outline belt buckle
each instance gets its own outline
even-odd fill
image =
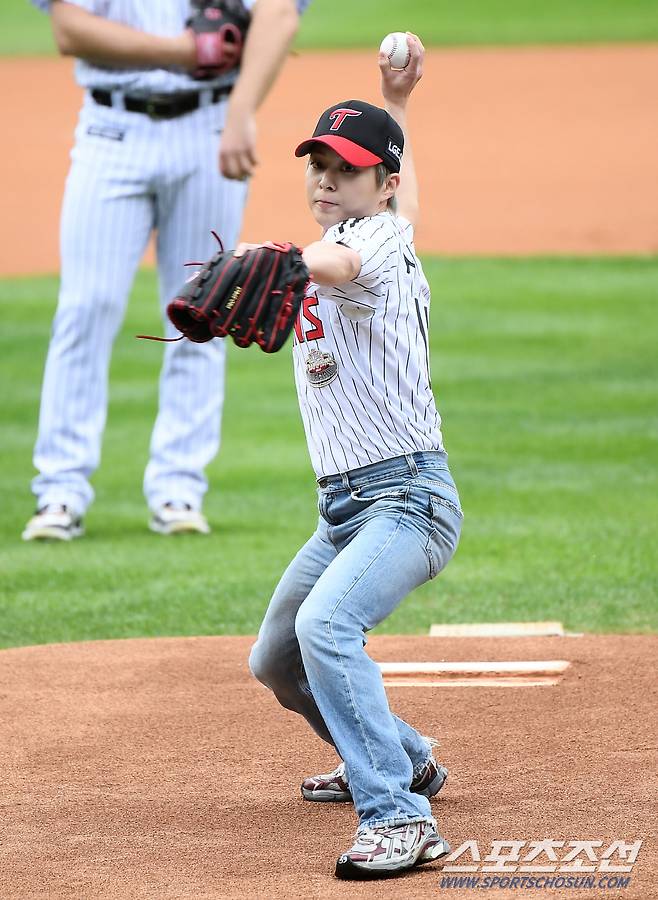
[[[153,120],[167,119],[172,117],[172,111],[173,103],[171,95],[161,94],[151,94],[146,100],[146,106],[145,113]],[[162,110],[162,108],[158,109],[158,105],[162,106],[165,105],[169,107],[169,112]]]

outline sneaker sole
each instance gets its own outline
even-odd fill
[[[306,789],[302,785],[301,793],[304,800],[315,802],[340,802],[342,803],[353,802],[352,794],[348,792],[336,792],[328,790],[321,791]],[[437,774],[427,788],[422,791],[414,792],[429,799],[438,794],[445,784],[448,777],[448,770],[444,767],[439,765]]]
[[[59,528],[55,526],[51,526],[23,532],[22,537],[23,541],[42,540],[50,540],[63,542],[67,542],[84,535],[84,529],[80,527],[69,529]]]
[[[345,880],[370,880],[390,878],[398,876],[418,866],[438,860],[448,855],[451,851],[450,845],[443,839],[428,842],[415,860],[390,868],[381,868],[355,863],[346,855],[339,858],[336,864],[335,877]]]
[[[182,523],[171,525],[161,525],[156,522],[149,522],[149,528],[152,532],[166,536],[180,534],[189,533],[210,534],[210,528],[205,528],[192,524],[186,523]]]
[[[350,792],[338,792],[327,790],[321,791],[305,789],[302,785],[301,793],[304,800],[315,802],[331,802],[348,803],[354,801]]]
[[[451,848],[449,844],[445,839],[442,838],[438,841],[433,842],[423,850],[416,864],[417,865],[421,865],[441,859],[451,853]]]

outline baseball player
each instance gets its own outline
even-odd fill
[[[37,512],[24,529],[23,539],[73,539],[83,534],[83,517],[94,496],[89,480],[98,465],[107,406],[107,382],[112,343],[121,324],[130,288],[151,232],[155,230],[161,303],[167,303],[182,279],[182,261],[208,257],[215,245],[210,229],[219,231],[226,247],[236,246],[249,179],[256,166],[254,113],[275,79],[298,27],[299,14],[310,0],[244,0],[245,10],[237,0],[157,0],[31,0],[37,7],[50,12],[55,40],[62,54],[76,57],[76,79],[85,90],[61,215],[61,288],[44,375],[38,437],[34,453]],[[154,531],[163,534],[210,531],[201,507],[207,484],[204,469],[218,451],[223,393],[225,342],[194,344],[187,341],[166,346],[160,382],[159,407],[143,484]],[[226,7],[249,25],[243,33],[232,23],[225,25],[217,64],[217,38],[208,32]]]
[[[319,736],[335,747],[342,761],[336,772],[305,779],[301,790],[306,800],[353,800],[360,820],[355,842],[336,862],[338,878],[370,878],[391,875],[445,855],[451,849],[437,831],[428,800],[442,787],[447,772],[432,757],[432,742],[390,712],[379,668],[365,653],[366,633],[388,616],[411,590],[437,575],[454,555],[463,521],[458,496],[448,465],[430,382],[428,337],[430,291],[412,241],[418,212],[417,185],[406,126],[406,101],[421,75],[424,50],[418,37],[409,35],[411,59],[405,70],[392,70],[385,55],[379,57],[386,110],[352,99],[324,111],[311,138],[297,146],[296,156],[310,155],[306,175],[307,200],[324,236],[302,252],[312,277],[297,323],[293,352],[296,386],[310,454],[319,485],[319,521],[316,531],[290,564],[275,591],[249,659],[253,675],[272,690],[283,706],[302,715]],[[243,244],[235,252],[243,253],[257,245]]]

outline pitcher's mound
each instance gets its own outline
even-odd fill
[[[109,641],[17,649],[0,652],[0,764],[3,778],[0,850],[2,900],[129,898],[263,898],[423,898],[436,896],[445,873],[431,864],[393,882],[341,885],[332,876],[336,857],[349,846],[357,823],[352,806],[302,802],[298,786],[304,775],[334,768],[335,755],[294,715],[278,707],[271,695],[251,678],[246,665],[252,638],[210,638]],[[523,856],[535,840],[565,841],[556,858],[567,855],[570,841],[602,841],[593,852],[600,855],[615,841],[644,841],[624,897],[658,897],[656,842],[658,823],[655,770],[658,636],[586,636],[582,638],[442,639],[423,637],[372,637],[369,651],[379,661],[502,660],[566,659],[572,662],[557,685],[530,687],[390,686],[391,707],[423,732],[441,739],[440,759],[450,768],[449,782],[433,805],[440,829],[455,849],[468,840],[475,842],[482,858],[492,853],[492,840],[524,841]],[[574,891],[551,889],[550,897],[573,897]],[[598,885],[601,861],[588,862]],[[472,890],[451,890],[451,897],[471,896]],[[495,890],[500,899],[518,894]],[[470,854],[457,863],[473,865]]]

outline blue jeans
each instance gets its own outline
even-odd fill
[[[385,619],[414,588],[436,576],[452,557],[459,539],[462,517],[458,495],[443,452],[437,451],[398,457],[320,480],[318,529],[290,563],[275,591],[250,656],[250,668],[255,677],[272,690],[282,705],[302,715],[321,738],[334,745],[344,762],[361,828],[432,819],[429,800],[409,791],[412,778],[422,768],[430,752],[427,742],[416,730],[390,712],[379,666],[365,653],[366,632]]]

